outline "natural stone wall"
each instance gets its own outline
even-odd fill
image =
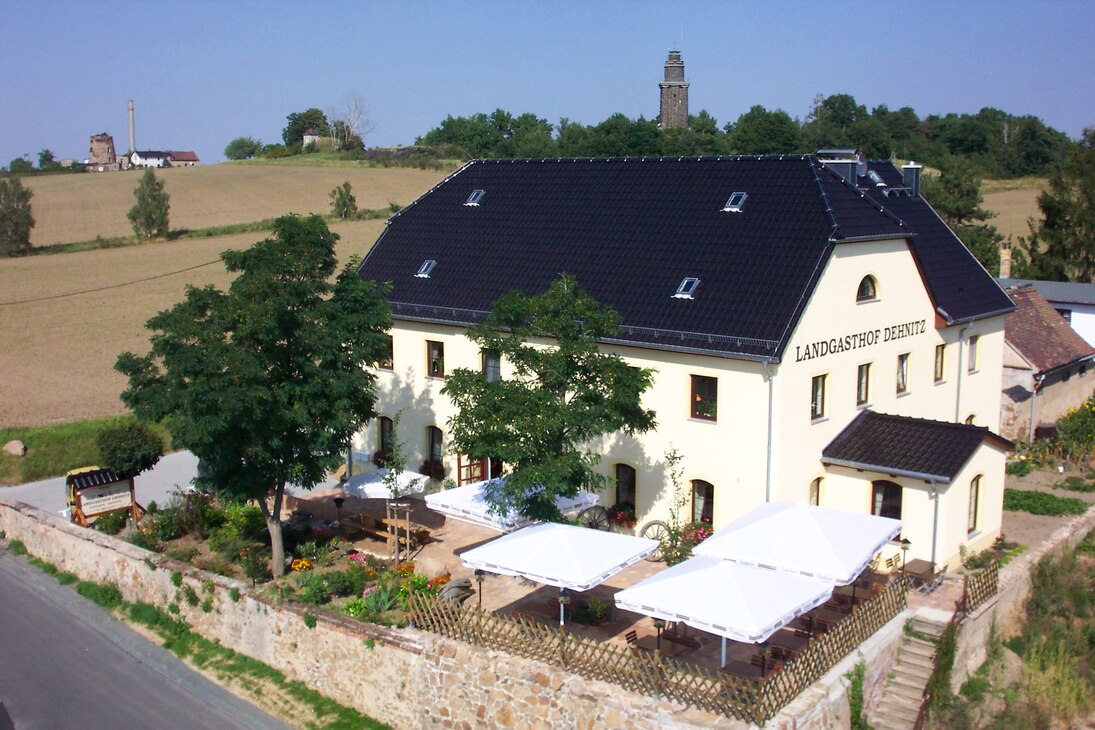
[[[1095,526],[1095,506],[1057,530],[1039,547],[1022,553],[1000,570],[998,594],[969,615],[960,628],[957,641],[955,662],[952,678],[952,689],[957,692],[961,685],[987,659],[987,651],[994,624],[998,636],[1007,637],[1020,633],[1024,612],[1024,607],[1031,590],[1031,574],[1035,565],[1046,555],[1059,554],[1066,548],[1074,548]]]
[[[313,688],[397,728],[715,728],[740,729],[748,724],[624,690],[615,684],[589,680],[544,663],[482,649],[411,629],[388,629],[317,611],[315,628],[306,627],[303,607],[274,605],[253,597],[247,584],[201,571],[105,535],[76,526],[28,505],[0,503],[0,527],[10,539],[22,539],[30,553],[86,580],[117,584],[126,600],[147,602],[162,608],[177,602],[182,616],[200,634],[266,663]],[[818,730],[850,726],[845,676],[861,658],[867,663],[866,693],[877,692],[898,651],[905,614],[896,618],[776,716],[768,727]],[[199,606],[191,606],[171,580],[172,571],[181,571],[185,585],[198,593]],[[206,614],[199,605],[209,595],[214,609]],[[232,587],[241,591],[238,603],[229,598]]]

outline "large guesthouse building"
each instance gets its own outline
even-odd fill
[[[594,445],[613,484],[602,496],[603,505],[633,504],[639,524],[668,517],[673,494],[665,457],[672,449],[680,453],[688,517],[720,527],[765,500],[808,503],[901,518],[909,556],[941,565],[957,561],[961,545],[975,552],[990,545],[1000,532],[1005,457],[1011,443],[998,436],[1005,317],[1014,304],[920,196],[919,166],[862,161],[850,150],[828,150],[815,155],[764,157],[505,160],[470,162],[394,217],[360,266],[361,277],[392,283],[392,356],[378,367],[380,417],[355,440],[354,453],[362,462],[389,446],[396,415],[410,468],[437,461],[458,482],[483,478],[490,468],[448,451],[445,433],[455,408],[441,392],[446,371],[458,367],[482,368],[485,377],[506,377],[507,370],[463,335],[467,325],[481,320],[499,295],[514,289],[537,295],[562,273],[572,274],[593,298],[617,310],[623,327],[601,347],[656,373],[643,405],[656,411],[657,429],[642,435],[616,434]]]

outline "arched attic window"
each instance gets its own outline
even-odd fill
[[[860,282],[857,290],[856,301],[861,302],[873,301],[877,299],[877,282],[873,276],[867,274]]]

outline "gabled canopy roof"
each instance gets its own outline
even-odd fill
[[[570,273],[591,296],[619,312],[623,328],[617,342],[749,358],[779,358],[835,244],[878,237],[908,239],[936,305],[951,319],[990,316],[1012,308],[1007,297],[921,198],[901,194],[900,175],[890,164],[886,187],[856,188],[811,156],[718,158],[643,158],[477,161],[468,164],[391,219],[385,233],[367,255],[359,271],[362,278],[393,282],[391,301],[394,317],[466,325],[480,320],[500,295],[514,289],[537,295],[562,273]],[[674,297],[684,278],[700,280],[690,297]],[[747,193],[740,210],[726,204],[735,192]],[[437,262],[428,275],[416,275],[427,260]]]
[[[1018,308],[1005,317],[1005,340],[1012,347],[1040,374],[1095,356],[1095,351],[1064,319],[1033,286],[1021,286],[1008,290]]]
[[[473,483],[428,495],[424,498],[429,508],[456,519],[483,526],[503,532],[530,524],[530,520],[515,512],[501,513],[492,509],[486,494],[503,483],[501,478]],[[598,495],[582,491],[573,499],[561,497],[556,498],[556,506],[563,514],[592,506],[598,502]]]
[[[989,440],[1007,451],[1015,448],[1011,442],[995,434],[985,427],[883,414],[864,410],[822,452],[823,463],[946,483],[953,480],[985,440]]]
[[[461,554],[461,560],[468,567],[505,575],[521,576],[542,584],[579,591],[589,590],[658,549],[659,541],[576,526],[553,523],[541,523],[515,531]]]

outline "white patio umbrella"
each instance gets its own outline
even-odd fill
[[[515,511],[502,513],[492,510],[487,498],[488,493],[504,484],[504,477],[474,483],[428,495],[425,499],[427,506],[436,511],[459,520],[505,532],[530,524],[533,522]],[[573,499],[560,497],[556,499],[556,507],[564,514],[595,505],[598,500],[598,495],[582,491]]]
[[[372,472],[352,476],[343,485],[345,491],[356,497],[376,499],[394,499],[398,495],[393,495],[384,480],[389,471],[383,468]],[[424,489],[427,480],[425,476],[405,471],[398,476],[396,481],[399,497],[411,493],[421,493]]]
[[[542,523],[521,529],[463,553],[460,558],[470,568],[506,575],[520,576],[542,584],[583,592],[595,587],[625,568],[643,559],[659,547],[659,541],[559,523]],[[560,602],[560,625],[563,625],[563,606]]]
[[[813,578],[747,565],[711,557],[693,557],[616,594],[615,603],[619,608],[669,621],[681,621],[688,625],[723,637],[722,664],[726,663],[726,638],[747,643],[760,643],[802,614],[824,603],[831,596],[833,584]]]
[[[810,505],[773,502],[760,505],[718,531],[693,549],[693,555],[712,557],[814,577],[839,585],[852,583],[882,546],[900,533],[901,521],[893,519]]]

